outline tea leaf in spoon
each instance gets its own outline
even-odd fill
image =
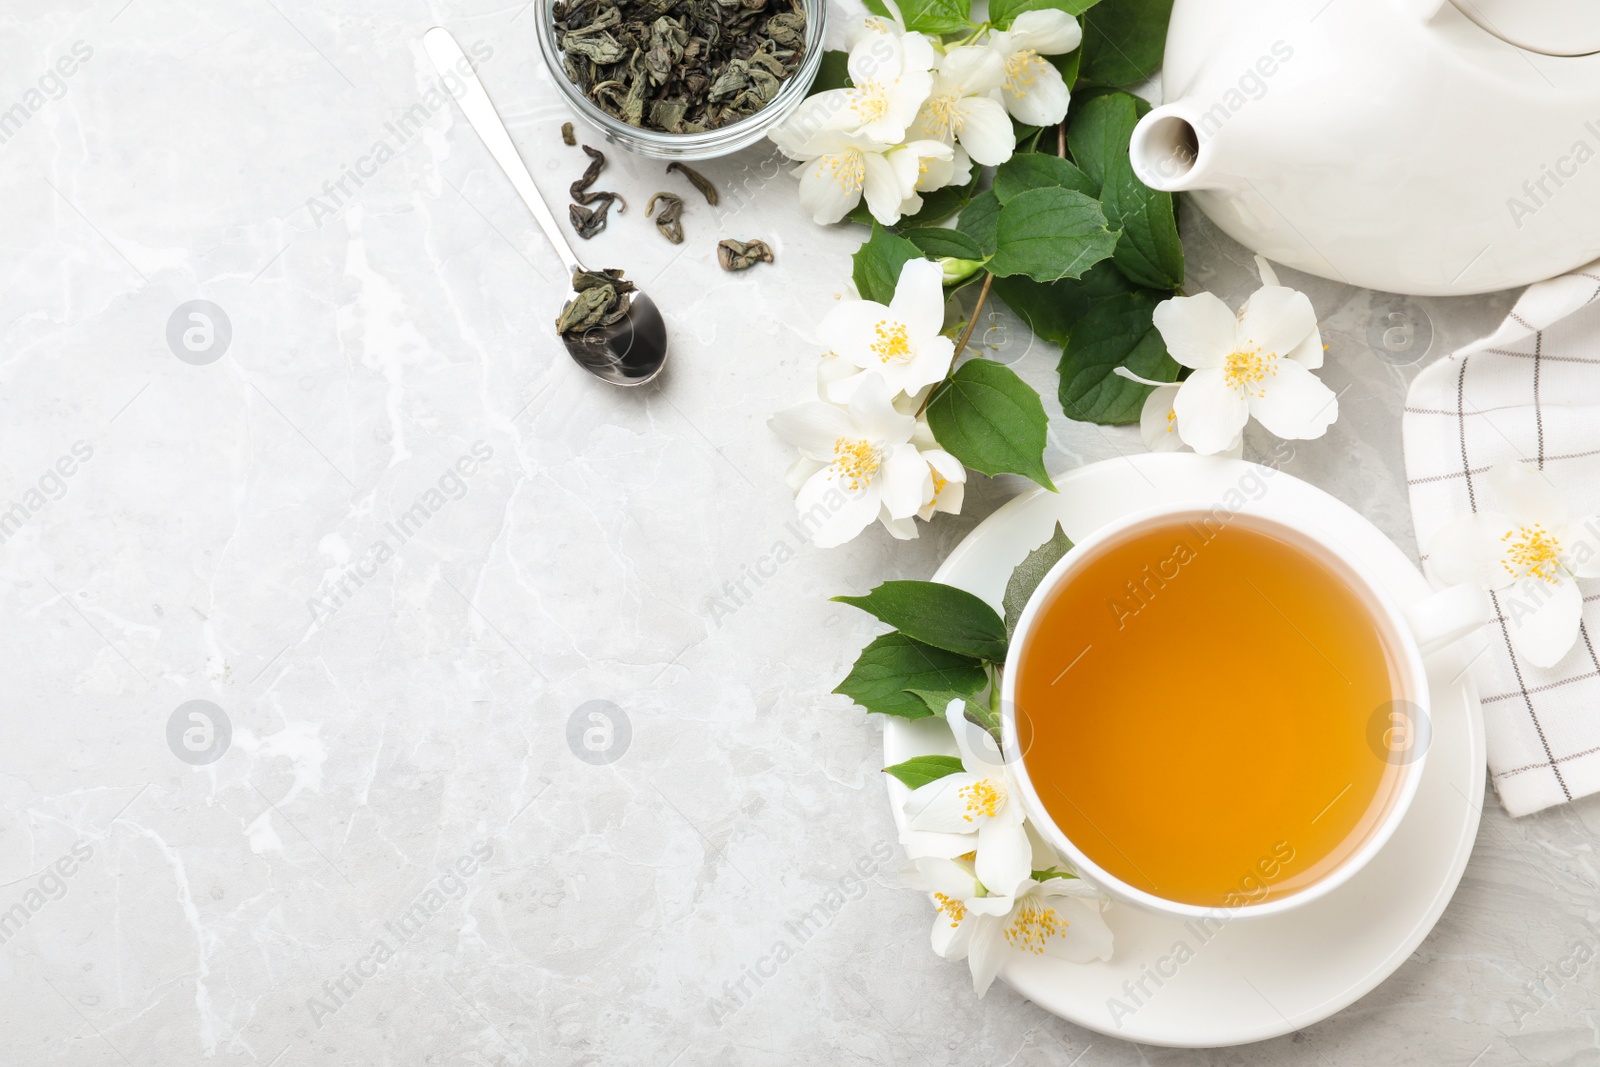
[[[565,304],[557,321],[557,331],[564,336],[576,335],[593,328],[611,325],[626,316],[631,302],[630,294],[636,291],[636,286],[623,278],[623,271],[614,269],[599,271],[575,271],[572,278],[572,287],[577,295]]]

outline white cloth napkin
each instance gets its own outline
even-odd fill
[[[1539,468],[1567,496],[1576,515],[1600,513],[1600,303],[1600,262],[1574,273],[1531,286],[1496,333],[1428,366],[1410,387],[1403,422],[1403,439],[1415,529],[1425,564],[1430,539],[1450,520],[1475,510],[1499,510],[1485,496],[1481,477],[1496,463],[1517,459]],[[1516,817],[1600,791],[1600,582],[1584,583],[1584,623],[1574,647],[1555,668],[1538,669],[1516,655],[1500,621],[1489,625],[1490,645],[1471,665],[1483,702],[1491,779],[1506,811]]]

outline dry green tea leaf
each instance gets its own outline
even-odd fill
[[[599,151],[584,144],[581,149],[590,157],[590,162],[583,176],[573,182],[569,188],[572,199],[578,203],[586,205],[601,197],[608,197],[619,200],[622,198],[617,194],[604,191],[588,191],[606,164],[606,156]],[[625,210],[625,203],[619,211]]]
[[[561,134],[564,145],[575,147],[576,143],[574,127],[572,122],[568,121],[563,123],[561,127]]]
[[[647,205],[646,216],[652,218],[660,232],[672,243],[680,245],[685,237],[681,222],[681,214],[684,207],[684,201],[673,193],[659,192],[652,196]],[[655,214],[658,201],[663,205],[659,215]]]
[[[569,190],[575,204],[569,206],[569,217],[575,230],[581,238],[589,239],[605,229],[609,210],[613,202],[617,203],[619,213],[626,211],[626,203],[619,194],[590,188],[606,164],[606,157],[599,151],[584,144],[581,149],[590,157],[590,162],[583,176],[572,183]],[[587,206],[597,202],[600,206],[591,209]]]
[[[716,206],[719,201],[719,195],[715,185],[708,179],[692,168],[680,162],[672,162],[667,165],[666,169],[668,173],[677,171],[683,174],[705,198],[709,205]]]
[[[637,291],[633,283],[625,280],[621,270],[611,269],[599,271],[575,271],[572,277],[572,286],[576,295],[564,305],[556,324],[558,332],[570,340],[587,330],[613,324],[625,317],[631,304],[631,294]]]
[[[759,262],[773,263],[774,257],[773,252],[765,241],[755,240],[744,242],[728,239],[718,243],[718,258],[720,267],[726,271],[739,271],[747,269]]]
[[[603,111],[631,125],[673,133],[701,133],[739,121],[766,107],[800,64],[804,54],[807,21],[801,0],[559,0],[552,6],[552,19],[567,78]]]
[[[615,194],[603,192],[589,194],[589,202],[599,201],[599,207],[593,209],[576,203],[569,205],[569,217],[572,225],[579,236],[587,240],[604,230],[607,224],[609,208],[614,201],[621,200]]]

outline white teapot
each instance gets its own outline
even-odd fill
[[[1163,71],[1164,105],[1151,111],[1136,128],[1130,149],[1136,174],[1150,187],[1183,192],[1228,234],[1273,261],[1359,286],[1414,295],[1461,295],[1510,288],[1558,275],[1600,257],[1600,0],[1175,0]]]

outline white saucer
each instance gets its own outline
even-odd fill
[[[999,974],[1025,997],[1065,1019],[1105,1034],[1137,1042],[1186,1048],[1245,1044],[1286,1034],[1327,1018],[1375,988],[1409,957],[1438,920],[1462,876],[1477,833],[1485,785],[1485,742],[1481,710],[1459,645],[1429,659],[1434,718],[1431,748],[1415,803],[1391,840],[1365,870],[1327,897],[1281,915],[1234,922],[1210,933],[1120,904],[1105,913],[1116,940],[1112,961],[1082,965],[1014,952]],[[1413,563],[1369,521],[1322,491],[1289,475],[1239,461],[1180,454],[1151,454],[1091,464],[1054,479],[1060,493],[1035,490],[1012,500],[980,525],[959,545],[933,578],[969,590],[998,608],[1011,570],[1035,547],[1049,538],[1057,521],[1074,541],[1124,514],[1172,500],[1222,499],[1236,490],[1246,512],[1259,503],[1302,511],[1359,557],[1402,605],[1423,598],[1432,590]],[[935,720],[887,720],[886,766],[929,752],[955,753],[947,731]],[[907,787],[888,778],[897,825]]]

